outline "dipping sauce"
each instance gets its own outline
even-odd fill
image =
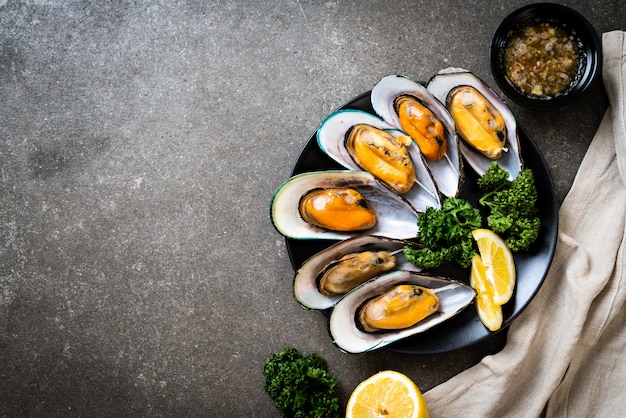
[[[561,28],[546,22],[541,22],[524,27],[514,32],[506,45],[504,56],[504,61],[507,77],[514,87],[526,95],[546,97],[552,97],[568,88],[572,83],[576,74],[578,65],[578,50],[573,36]]]

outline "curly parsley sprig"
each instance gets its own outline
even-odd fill
[[[430,207],[418,217],[418,228],[417,239],[424,247],[417,248],[406,246],[404,250],[405,257],[412,263],[427,268],[433,268],[450,261],[455,261],[463,267],[469,267],[475,251],[471,230],[481,227],[482,219],[479,210],[475,208],[467,201],[461,198],[449,197],[443,201],[441,209]]]
[[[487,218],[487,226],[501,236],[511,251],[516,252],[528,250],[530,246],[538,237],[540,230],[541,222],[537,214],[537,205],[538,195],[532,170],[528,168],[523,169],[515,179],[509,180],[509,173],[494,161],[489,167],[486,173],[478,179],[477,184],[484,194],[479,200],[479,204],[490,209],[490,214]]]
[[[339,417],[339,401],[336,392],[338,384],[337,378],[329,373],[326,368],[326,362],[319,354],[313,353],[305,357],[296,349],[292,347],[287,347],[281,351],[273,354],[266,359],[263,371],[265,378],[265,390],[274,401],[276,406],[281,413],[283,417],[306,418],[330,418]]]

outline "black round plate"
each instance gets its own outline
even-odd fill
[[[529,251],[520,253],[514,255],[517,273],[517,281],[514,296],[503,308],[504,322],[501,330],[506,328],[524,309],[532,299],[542,284],[553,258],[556,244],[558,228],[558,204],[550,171],[540,151],[524,130],[520,128],[519,133],[522,156],[525,166],[533,170],[539,195],[538,204],[539,213],[542,223],[540,235]],[[398,352],[414,354],[431,354],[447,352],[472,345],[495,335],[481,323],[476,313],[475,307],[472,305],[450,320],[428,331],[390,345],[387,349]],[[319,147],[314,133],[304,147],[292,171],[292,175],[307,172],[343,168],[326,155]],[[331,240],[297,240],[286,238],[286,243],[291,263],[296,270],[310,257],[336,242]],[[476,183],[478,177],[469,166],[465,164],[465,179],[460,196],[479,208],[477,202],[481,195]],[[429,271],[467,283],[469,279],[469,269],[463,269],[455,265],[447,265]],[[370,92],[366,92],[345,104],[339,109],[356,109],[374,113],[370,100]]]

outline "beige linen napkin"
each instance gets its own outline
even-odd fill
[[[626,86],[626,32],[615,31],[603,34],[603,79],[609,98],[610,106],[582,162],[571,189],[560,208],[559,235],[554,259],[543,286],[527,308],[510,327],[507,343],[501,352],[484,358],[480,363],[425,393],[431,417],[534,417],[543,415],[565,417],[617,417],[626,415],[626,286],[625,222],[626,212],[626,144],[625,96]]]

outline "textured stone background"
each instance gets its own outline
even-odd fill
[[[390,351],[354,356],[343,354],[331,344],[323,315],[301,309],[290,294],[293,273],[282,237],[273,229],[268,214],[272,194],[288,176],[302,147],[325,116],[346,101],[369,89],[386,74],[402,74],[423,81],[445,66],[469,68],[493,86],[488,63],[488,46],[492,34],[504,16],[529,1],[238,1],[0,0],[0,416],[278,416],[272,402],[264,392],[262,368],[266,357],[290,344],[305,353],[320,352],[339,379],[342,404],[359,381],[382,369],[392,368],[408,374],[425,391],[503,347],[504,333],[467,350],[431,356],[400,355]],[[510,107],[539,146],[552,170],[559,199],[564,197],[607,104],[601,85],[570,109],[546,114]],[[626,28],[626,12],[620,0],[600,1],[563,1],[586,15],[599,33]]]

